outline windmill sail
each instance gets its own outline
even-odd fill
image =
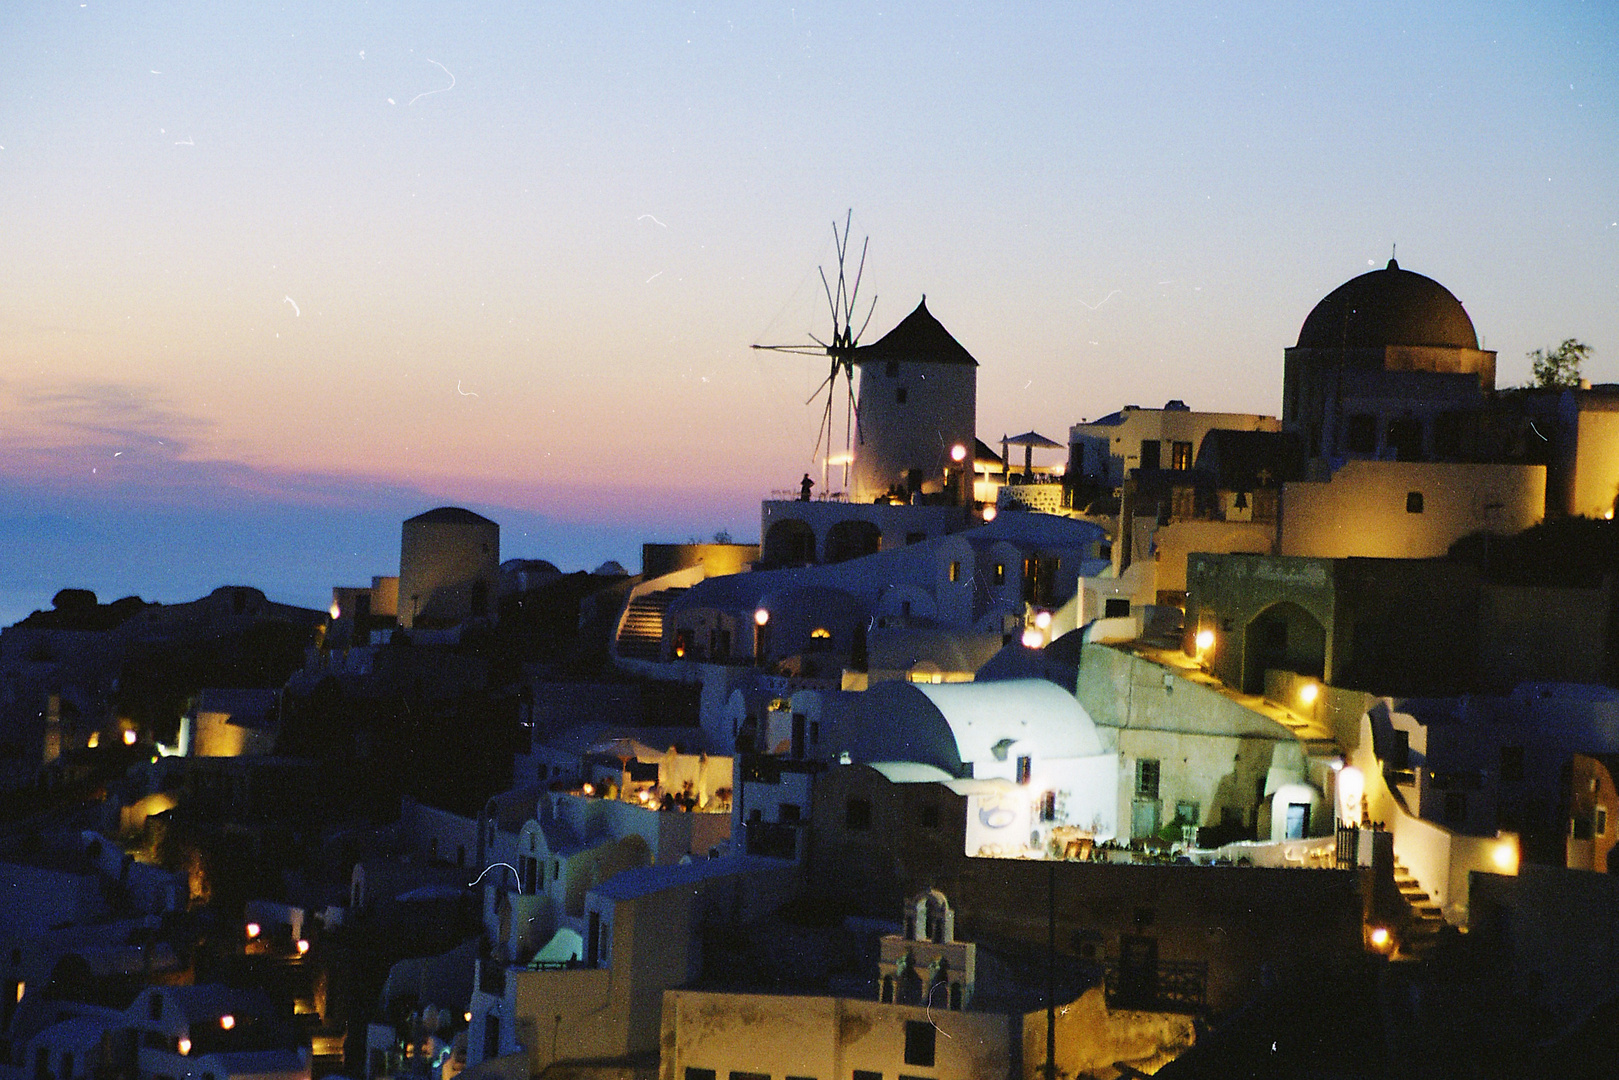
[[[822,460],[822,493],[827,492],[834,434],[834,411],[838,398],[838,381],[841,373],[846,397],[844,470],[843,483],[847,490],[854,443],[859,440],[859,413],[853,385],[853,360],[859,341],[874,313],[876,297],[872,298],[859,329],[854,329],[859,290],[869,239],[864,240],[852,283],[847,276],[847,257],[853,216],[850,209],[841,236],[834,221],[832,225],[837,259],[835,287],[821,267],[820,274],[833,322],[830,342],[808,334],[811,343],[779,345],[752,345],[755,349],[829,358],[829,372],[805,404],[813,403],[825,390],[826,398],[814,452]]]

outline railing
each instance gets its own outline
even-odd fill
[[[1105,960],[1104,970],[1105,990],[1109,1006],[1130,1009],[1190,1013],[1202,1012],[1205,1006],[1208,965],[1206,961],[1158,961],[1154,964],[1128,968],[1123,967],[1115,956]]]
[[[1358,828],[1339,826],[1336,831],[1335,861],[1338,869],[1352,869],[1358,867]]]
[[[770,493],[771,501],[786,501],[797,502],[801,501],[845,503],[850,502],[850,496],[848,492],[831,492],[812,495],[811,500],[802,500],[800,489],[773,489]]]

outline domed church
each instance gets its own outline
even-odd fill
[[[1282,419],[1285,427],[1305,435],[1311,457],[1340,461],[1355,458],[1407,461],[1456,461],[1478,455],[1478,414],[1495,388],[1495,352],[1480,349],[1472,321],[1458,299],[1439,282],[1404,269],[1392,258],[1385,268],[1363,274],[1336,288],[1316,305],[1304,322],[1296,346],[1285,350]]]

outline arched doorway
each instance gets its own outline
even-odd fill
[[[1244,666],[1242,688],[1245,693],[1263,693],[1265,671],[1273,669],[1290,671],[1318,678],[1324,677],[1325,655],[1325,629],[1318,619],[1298,604],[1287,601],[1268,606],[1249,622],[1244,633]]]
[[[825,544],[825,561],[829,563],[840,562],[878,552],[881,547],[881,531],[874,523],[861,520],[846,520],[833,525],[828,532]]]
[[[812,528],[802,520],[789,518],[780,520],[771,525],[764,538],[762,560],[765,564],[773,566],[785,566],[811,564],[815,562],[816,542]]]

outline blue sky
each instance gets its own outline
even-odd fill
[[[1282,353],[1318,298],[1398,250],[1401,264],[1445,283],[1466,305],[1506,384],[1527,378],[1526,351],[1576,336],[1597,350],[1589,375],[1619,381],[1619,15],[1611,4],[718,5],[19,2],[0,9],[0,545],[0,618],[10,622],[67,584],[179,601],[229,580],[323,607],[331,585],[392,571],[401,518],[443,502],[470,505],[505,525],[503,551],[585,568],[611,556],[636,569],[640,541],[757,532],[758,499],[812,467],[820,364],[748,349],[827,328],[815,270],[832,259],[831,222],[852,209],[881,334],[927,294],[930,308],[980,361],[979,434],[1063,430],[1126,403],[1276,412]]]

